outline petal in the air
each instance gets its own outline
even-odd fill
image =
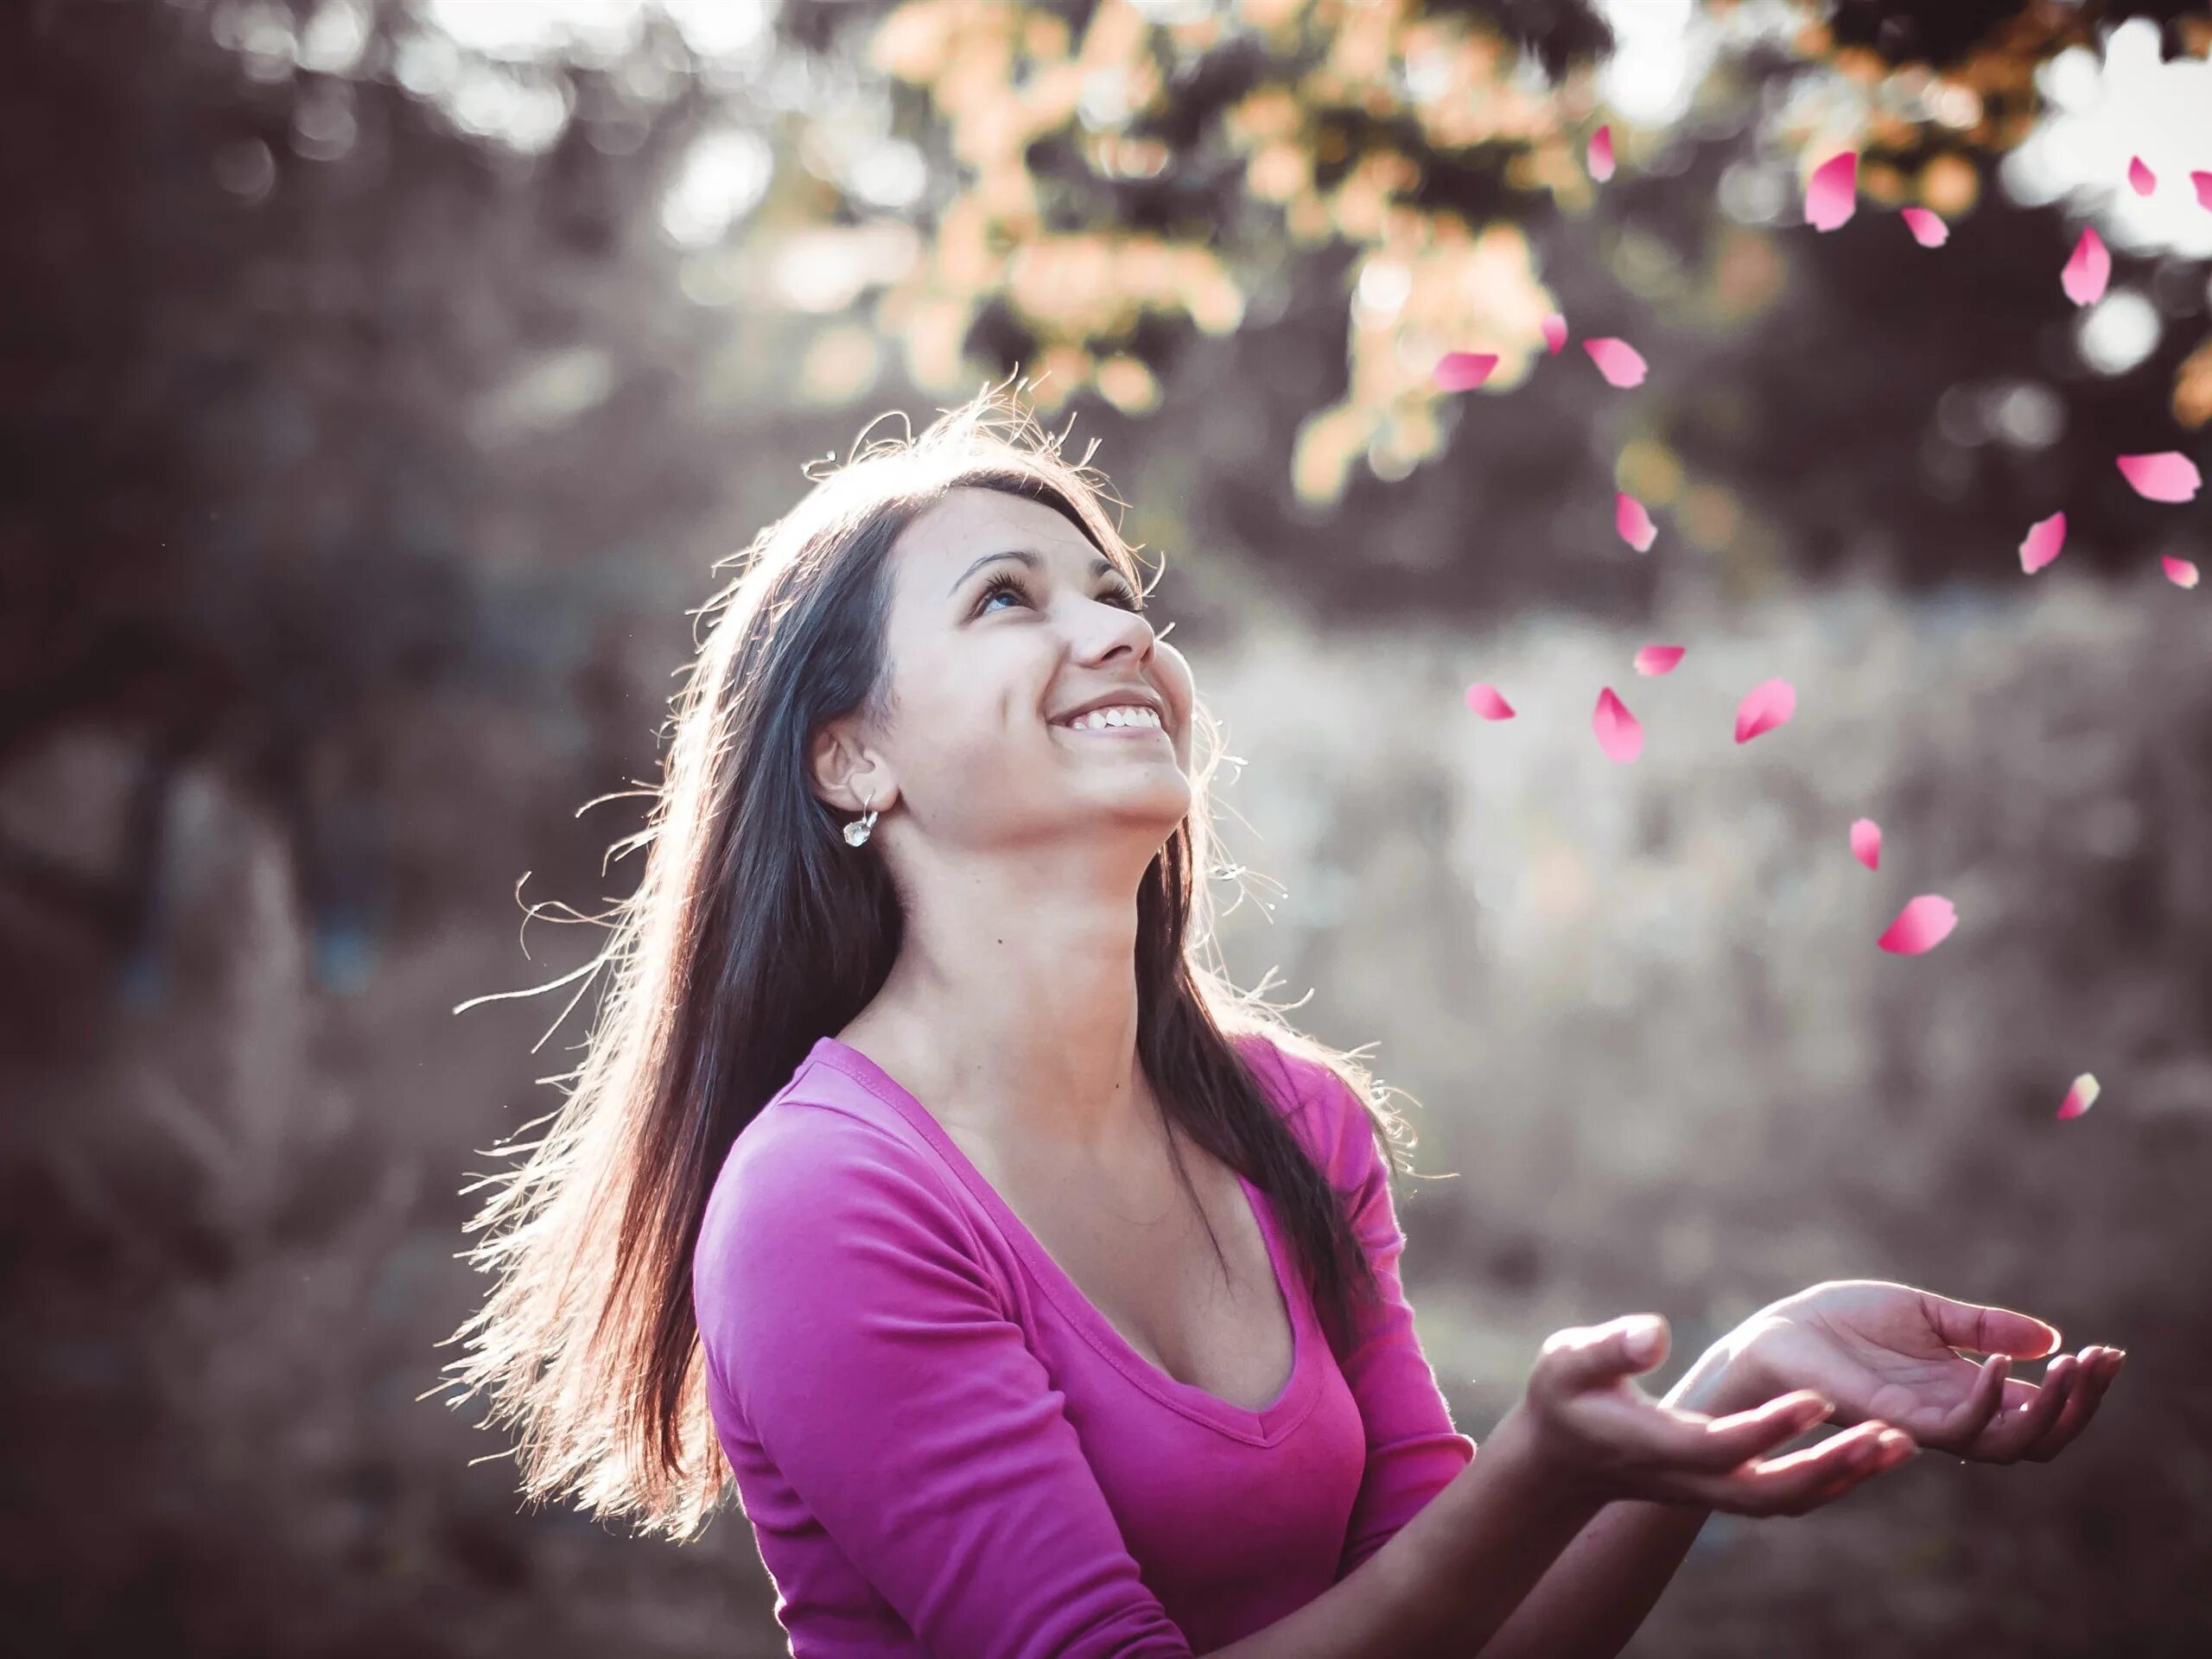
[[[2065,514],[2062,511],[2037,522],[2031,526],[2018,550],[2022,569],[2032,575],[2054,561],[2062,550],[2066,531]]]
[[[1656,538],[1656,528],[1646,508],[1633,496],[1616,492],[1616,526],[1618,533],[1639,552],[1648,551]]]
[[[1614,761],[1625,763],[1636,760],[1643,747],[1643,735],[1641,725],[1610,687],[1602,689],[1593,715],[1593,730],[1602,749]]]
[[[1901,216],[1916,240],[1923,247],[1936,248],[1944,245],[1949,235],[1948,225],[1940,215],[1924,207],[1910,207],[1901,209]]]
[[[1645,378],[1648,367],[1643,357],[1624,340],[1611,336],[1584,340],[1585,349],[1605,378],[1615,387],[1628,388],[1638,385]]]
[[[1633,660],[1637,673],[1649,677],[1662,676],[1671,671],[1681,662],[1686,649],[1682,645],[1647,645],[1638,650]]]
[[[2131,186],[2139,196],[2149,196],[2155,191],[2157,181],[2155,174],[2144,162],[2140,156],[2131,157],[2127,175]]]
[[[2193,562],[2174,556],[2163,556],[2162,567],[2166,576],[2176,585],[2185,589],[2193,588],[2197,585],[2199,579],[2198,569]]]
[[[1556,355],[1563,347],[1568,337],[1568,326],[1563,314],[1553,313],[1547,315],[1542,322],[1542,334],[1550,354]]]
[[[1499,361],[1497,354],[1455,351],[1448,353],[1438,362],[1433,372],[1434,383],[1442,390],[1448,391],[1469,391],[1482,386]]]
[[[1483,719],[1489,721],[1502,721],[1515,718],[1516,711],[1501,693],[1493,686],[1486,683],[1473,683],[1467,687],[1465,695],[1467,706]]]
[[[1854,213],[1858,156],[1855,151],[1845,151],[1821,163],[1811,175],[1806,188],[1804,215],[1808,222],[1821,232],[1833,231],[1847,222]]]
[[[1956,925],[1956,911],[1951,901],[1936,894],[1923,894],[1911,899],[1877,942],[1881,950],[1896,954],[1923,954],[1948,937]]]
[[[2139,495],[2152,500],[2173,503],[2185,502],[2194,498],[2201,484],[2201,475],[2194,462],[2177,451],[2116,456],[2116,466]]]
[[[1599,125],[1588,147],[1587,167],[1590,176],[1599,181],[1609,181],[1615,172],[1615,161],[1610,124]]]
[[[1788,722],[1794,715],[1796,698],[1793,684],[1786,680],[1774,677],[1755,687],[1740,702],[1735,719],[1735,741],[1740,745],[1760,734]]]
[[[1853,822],[1850,828],[1849,836],[1851,849],[1854,856],[1870,870],[1878,870],[1883,832],[1873,819],[1863,817]]]
[[[2093,227],[2085,227],[2062,273],[2062,289],[2077,306],[2091,305],[2104,296],[2112,270],[2109,252]]]
[[[2056,1115],[2057,1118],[2063,1120],[2078,1117],[2088,1110],[2101,1093],[2101,1086],[2093,1074],[2084,1072],[2074,1081]]]

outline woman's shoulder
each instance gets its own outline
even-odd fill
[[[736,1138],[709,1192],[701,1225],[697,1268],[703,1273],[727,1269],[757,1252],[775,1255],[795,1243],[853,1245],[861,1236],[924,1229],[967,1237],[957,1195],[939,1161],[902,1116],[836,1069],[810,1062],[749,1122]]]
[[[1374,1115],[1344,1075],[1312,1045],[1290,1033],[1256,1029],[1232,1034],[1231,1042],[1255,1072],[1309,1154],[1339,1183],[1357,1180],[1365,1172],[1376,1127]]]

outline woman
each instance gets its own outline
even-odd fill
[[[1555,1334],[1482,1451],[1453,1428],[1401,1291],[1398,1232],[1368,1076],[1208,968],[1205,786],[1220,751],[1181,655],[1160,639],[1096,479],[985,394],[912,441],[856,457],[755,542],[683,695],[639,887],[620,912],[608,996],[563,1109],[484,1211],[479,1260],[501,1274],[455,1369],[521,1429],[524,1487],[689,1536],[734,1478],[795,1656],[1591,1655],[1617,1652],[1650,1608],[1708,1513],[1803,1514],[1928,1446],[1975,1460],[2046,1459],[2082,1431],[2120,1360],[2110,1349],[2053,1358],[2040,1388],[2007,1376],[2008,1361],[2053,1353],[2059,1332],[2029,1316],[1870,1281],[1823,1284],[1769,1306],[1701,1356],[1662,1402],[1633,1381],[1664,1357],[1664,1322],[1632,1317]],[[1815,1446],[1768,1455],[1822,1420],[1851,1427]]]

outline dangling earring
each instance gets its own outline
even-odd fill
[[[857,849],[868,840],[878,815],[874,809],[868,806],[863,818],[846,824],[842,831],[847,843]],[[871,790],[863,802],[872,801],[873,794]]]

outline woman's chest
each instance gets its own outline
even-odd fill
[[[1261,1224],[1234,1172],[1196,1148],[1185,1148],[1183,1160],[1196,1196],[1183,1188],[1162,1147],[1156,1163],[1111,1173],[1090,1168],[1026,1169],[982,1143],[963,1147],[1080,1294],[1146,1362],[1172,1378],[1238,1407],[1256,1412],[1282,1394],[1294,1360],[1294,1325]]]

